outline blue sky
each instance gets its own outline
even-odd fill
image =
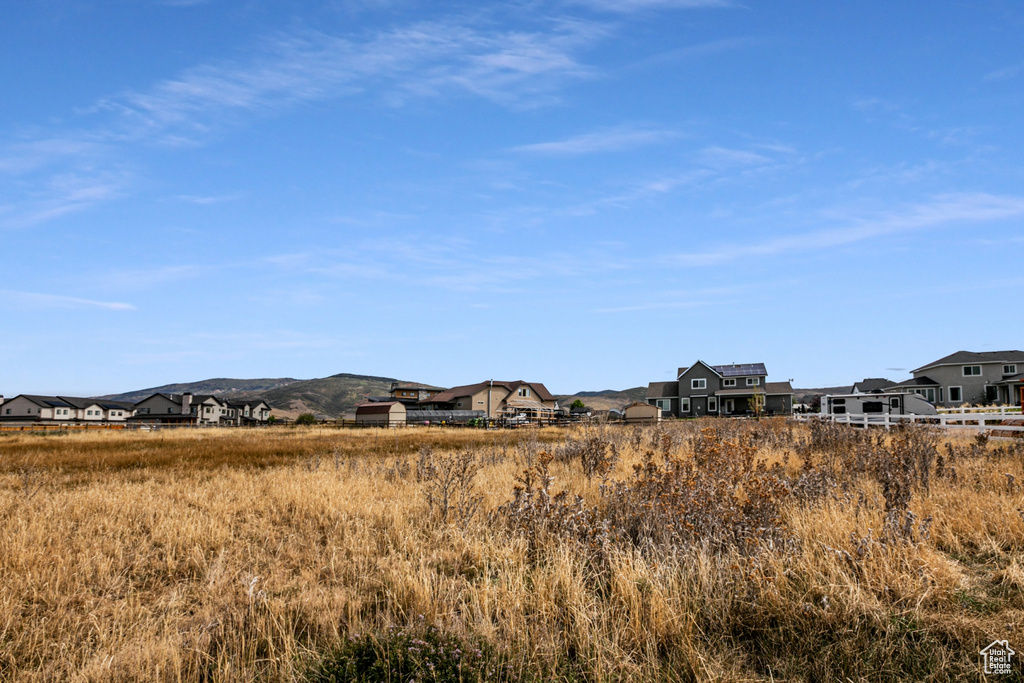
[[[452,385],[492,378],[543,381],[555,393],[635,386],[674,377],[675,367],[694,363],[766,362],[771,378],[806,387],[849,383],[867,376],[907,377],[907,370],[960,349],[981,351],[1024,348],[1019,300],[1024,282],[1024,7],[1014,1],[794,2],[691,0],[558,0],[485,4],[402,1],[44,0],[4,6],[0,41],[0,393],[98,394],[211,377],[318,377],[348,371]]]

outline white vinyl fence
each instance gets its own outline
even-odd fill
[[[1020,406],[983,406],[979,407],[974,407],[936,408],[940,414],[974,414],[979,413],[988,414],[1011,415],[1021,415],[1022,410]]]
[[[798,420],[805,421],[816,419],[829,419],[835,422],[857,426],[882,426],[887,428],[900,423],[922,424],[947,429],[962,429],[982,431],[1006,432],[1008,436],[1015,432],[1024,432],[1024,416],[1020,416],[1019,408],[1017,414],[996,412],[980,413],[947,413],[936,415],[905,415],[871,414],[852,415],[850,414],[823,416],[816,414],[795,415]],[[1002,424],[1005,420],[1011,424]]]

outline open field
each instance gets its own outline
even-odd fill
[[[486,431],[277,429],[0,435],[0,681],[566,680],[876,681],[981,679],[978,651],[997,638],[1024,649],[1024,444],[939,435],[922,430],[860,431],[836,425],[802,425],[779,419],[756,421],[706,420],[645,427]]]

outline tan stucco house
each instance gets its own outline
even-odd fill
[[[417,407],[426,410],[482,411],[488,419],[507,419],[519,417],[526,420],[540,422],[552,421],[556,418],[557,402],[544,385],[538,382],[490,380],[474,384],[455,387],[448,389],[418,403]]]

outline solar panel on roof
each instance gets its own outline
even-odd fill
[[[718,373],[724,377],[733,377],[757,375],[767,375],[764,364],[760,363],[754,364],[736,364],[730,365],[712,366]]]

